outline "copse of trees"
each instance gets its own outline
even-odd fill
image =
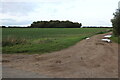
[[[113,32],[115,36],[120,36],[120,9],[116,9],[118,10],[113,14],[114,16],[115,17],[111,20],[113,27]]]
[[[30,27],[33,28],[79,28],[83,25],[81,23],[68,21],[63,21],[55,20],[51,20],[49,21],[37,21],[32,23]]]

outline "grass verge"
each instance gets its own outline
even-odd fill
[[[120,45],[120,37],[112,36],[110,39],[114,42],[119,43]]]

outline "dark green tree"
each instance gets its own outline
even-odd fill
[[[81,23],[73,22],[67,20],[67,21],[51,20],[49,21],[37,21],[32,23],[30,27],[33,28],[79,28],[83,25]]]
[[[2,28],[6,28],[6,26],[1,26]]]
[[[111,20],[113,28],[113,32],[115,36],[120,36],[120,9],[117,9],[115,13],[113,14],[114,16],[115,17]]]

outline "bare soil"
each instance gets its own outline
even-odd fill
[[[113,43],[102,42],[101,39],[107,34],[111,34],[112,33],[108,33],[104,34],[95,35],[88,40],[83,40],[79,42],[75,45],[63,50],[54,52],[52,53],[48,53],[40,55],[41,54],[29,54],[31,55],[25,54],[3,54],[3,65],[9,67],[10,67],[21,70],[29,71],[38,73],[43,74],[47,76],[58,78],[117,78],[118,76],[118,45],[119,44],[111,42]]]

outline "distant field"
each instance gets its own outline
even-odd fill
[[[104,33],[111,30],[111,28],[3,28],[2,31],[2,43],[3,49],[2,47],[3,53],[39,53],[39,54],[51,52],[60,50],[68,47],[73,45],[81,40],[85,38],[93,35],[98,34]]]

